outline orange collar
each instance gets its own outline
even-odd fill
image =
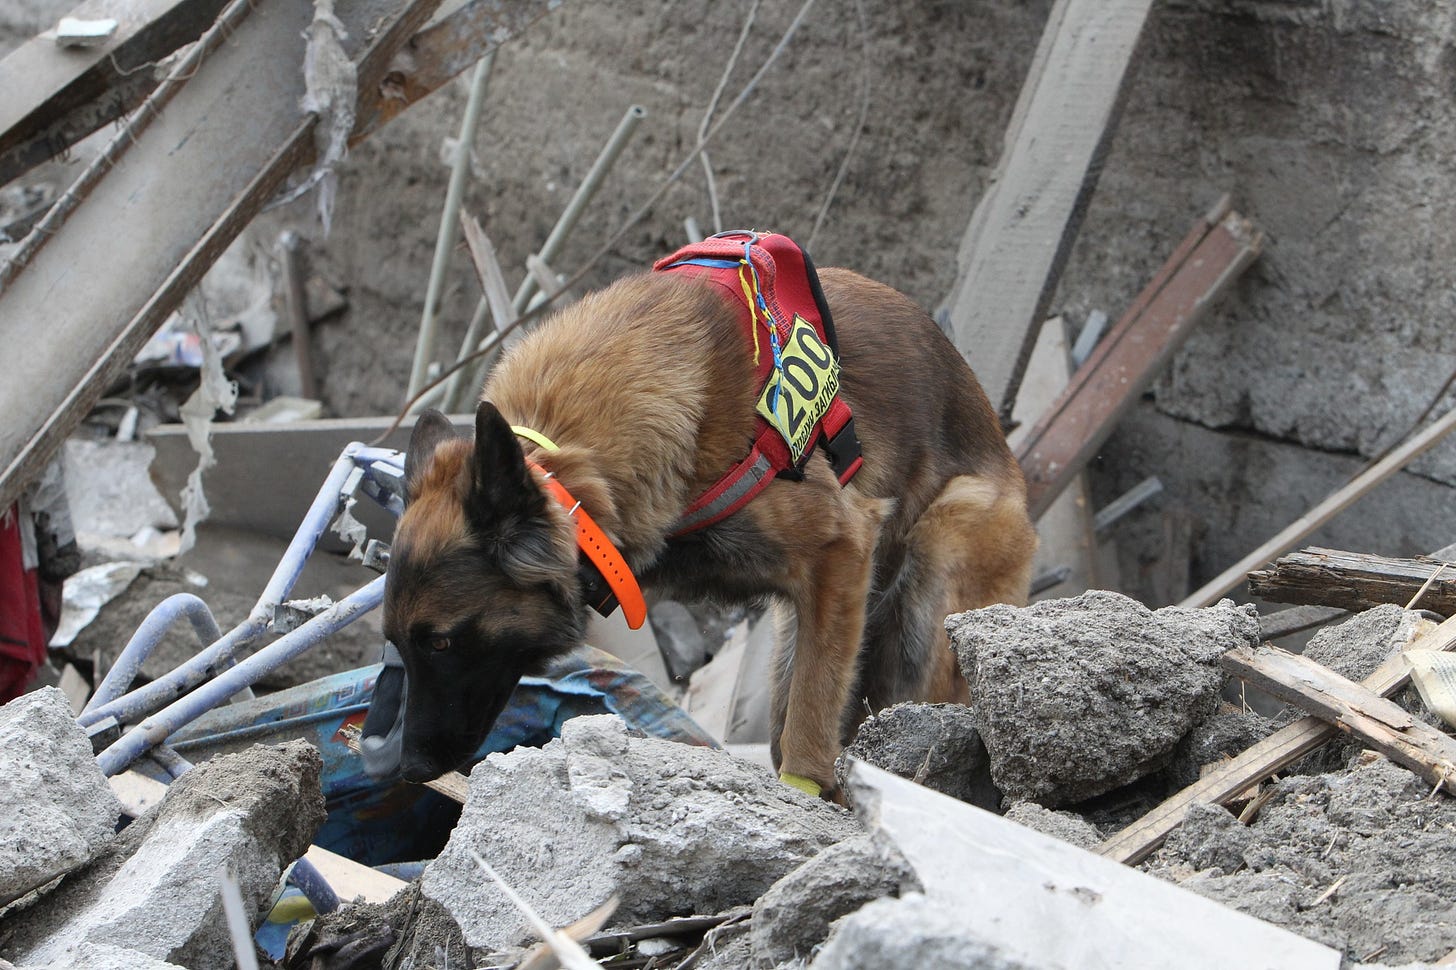
[[[541,474],[547,489],[575,522],[577,546],[605,582],[611,592],[602,601],[591,605],[604,616],[610,615],[614,605],[620,604],[628,626],[634,630],[641,628],[646,618],[646,605],[639,585],[619,550],[553,473],[546,470],[534,462],[527,460],[527,464]]]

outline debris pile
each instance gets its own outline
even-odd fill
[[[1450,847],[1456,807],[1417,775],[1355,744],[1329,746],[1261,787],[1270,770],[1245,781],[1236,797],[1187,806],[1140,873],[1118,865],[1113,836],[1138,830],[1142,813],[1243,751],[1298,715],[1263,716],[1218,701],[1233,688],[1216,661],[1259,642],[1251,607],[1148,610],[1117,594],[1094,592],[1024,608],[996,607],[948,618],[954,647],[978,693],[974,706],[903,704],[867,718],[838,767],[853,813],[780,784],[770,771],[726,752],[635,735],[615,716],[576,717],[547,745],[491,755],[472,770],[462,815],[445,847],[408,889],[384,904],[347,903],[296,930],[284,967],[304,967],[349,943],[376,962],[344,966],[441,967],[447,950],[473,966],[518,967],[538,943],[529,918],[482,868],[481,859],[550,926],[568,926],[594,958],[657,959],[656,966],[865,968],[887,966],[1085,967],[1083,947],[1109,947],[1107,914],[1174,912],[1128,952],[1129,965],[1158,965],[1160,946],[1197,947],[1241,961],[1248,952],[1285,954],[1269,966],[1293,968],[1434,961],[1456,948],[1456,860]],[[77,790],[47,814],[85,816],[96,833],[40,868],[11,881],[21,899],[0,915],[0,956],[20,967],[166,963],[195,967],[226,965],[231,958],[219,901],[219,868],[234,872],[256,929],[287,866],[304,852],[322,818],[318,755],[305,743],[221,755],[182,775],[155,809],[108,838],[118,811],[59,692],[48,689],[0,709],[7,732],[30,728],[65,738],[85,771],[61,767]],[[1382,606],[1317,634],[1306,653],[1352,676],[1369,675],[1396,646],[1438,638],[1432,622],[1408,610]],[[1162,894],[1187,890],[1210,899],[1209,905]],[[6,745],[37,760],[33,742]]]
[[[257,747],[238,754],[221,756],[186,773],[169,787],[160,805],[129,824],[87,865],[56,885],[17,902],[0,921],[4,957],[20,967],[90,967],[103,953],[119,965],[143,965],[143,957],[194,968],[227,966],[233,960],[233,947],[219,889],[223,876],[236,882],[250,925],[259,926],[283,870],[305,852],[324,815],[317,752],[304,742],[275,747]]]

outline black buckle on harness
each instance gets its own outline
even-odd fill
[[[581,560],[578,564],[577,574],[583,597],[583,601],[603,617],[609,617],[619,607],[619,601],[600,571],[589,561]]]
[[[825,452],[830,464],[841,484],[846,484],[857,470],[862,458],[862,447],[855,431],[854,419],[852,415],[832,438],[826,437],[824,441]]]

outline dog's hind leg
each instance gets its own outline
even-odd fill
[[[867,707],[875,711],[901,701],[967,702],[968,692],[943,626],[947,614],[997,603],[1025,604],[1037,538],[1025,511],[1024,494],[1018,483],[1004,483],[983,475],[963,475],[951,480],[915,523],[906,538],[906,551],[897,573],[875,599],[866,636],[866,663],[861,686]]]
[[[943,626],[946,615],[999,603],[1023,606],[1028,596],[1037,537],[1026,510],[1023,487],[998,482],[986,476],[970,475],[952,479],[912,530],[912,541],[944,580],[942,602],[934,614],[934,639],[926,696],[932,701],[966,701],[968,691]]]

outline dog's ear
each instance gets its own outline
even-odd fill
[[[427,409],[420,414],[414,427],[407,447],[404,467],[407,489],[413,493],[420,476],[428,466],[437,446],[442,442],[454,437],[455,430],[443,413],[435,409]]]
[[[472,475],[472,511],[480,524],[499,523],[512,520],[527,521],[542,517],[545,512],[545,497],[526,467],[523,450],[512,428],[492,403],[484,400],[478,404],[476,415],[476,434]]]
[[[490,402],[481,402],[477,407],[475,448],[470,499],[466,510],[486,552],[510,578],[523,585],[548,584],[560,590],[562,596],[567,597],[575,580],[571,557],[558,546],[547,515],[547,498],[526,466],[523,450],[510,425]]]

